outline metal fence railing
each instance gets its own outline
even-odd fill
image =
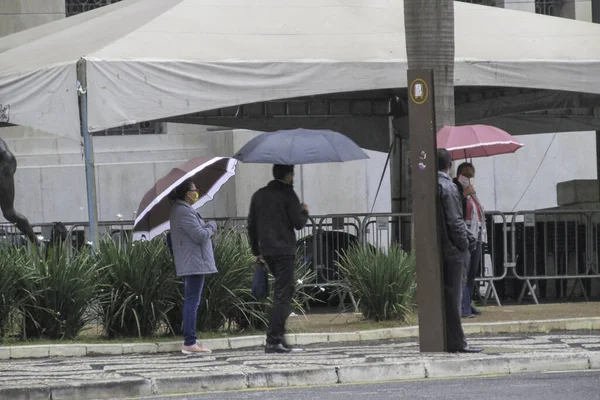
[[[537,304],[539,295],[549,298],[567,298],[573,296],[578,289],[587,301],[590,291],[599,292],[600,272],[598,263],[599,257],[599,244],[600,210],[553,210],[551,211],[542,211],[520,212],[513,215],[511,223],[512,245],[511,251],[512,275],[518,280],[523,282],[518,301],[521,302],[527,290]]]
[[[536,304],[540,296],[550,299],[569,297],[578,294],[587,300],[590,295],[600,295],[600,210],[570,210],[566,211],[537,211],[508,214],[497,212],[486,212],[487,221],[488,243],[484,245],[480,271],[477,278],[479,298],[485,303],[492,298],[501,306],[501,297],[511,297],[511,290],[519,303],[528,295]],[[411,214],[370,214],[324,215],[310,217],[306,227],[297,233],[298,249],[303,261],[313,273],[311,282],[303,282],[301,286],[319,288],[332,287],[340,297],[341,305],[348,296],[356,310],[356,301],[347,289],[338,267],[341,254],[352,245],[358,243],[375,247],[385,251],[394,243],[400,243],[407,252],[411,250],[413,222]],[[63,223],[67,231],[66,237],[71,249],[80,248],[89,242],[88,223]],[[99,224],[101,235],[108,235],[115,240],[124,240],[133,228],[133,221],[104,221]],[[28,243],[12,224],[0,224],[0,242],[24,245]],[[220,229],[234,229],[245,232],[247,228],[247,218],[214,218]],[[33,226],[35,233],[44,237],[45,242],[56,239],[56,224],[38,224]]]

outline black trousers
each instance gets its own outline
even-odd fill
[[[464,275],[466,264],[468,261],[468,252],[450,257],[444,257],[444,286],[446,335],[447,351],[456,351],[465,348],[467,344],[461,322],[462,300],[462,293],[464,285]]]
[[[264,256],[264,259],[275,279],[273,307],[269,325],[267,332],[267,344],[275,345],[282,343],[284,338],[286,321],[290,314],[292,309],[291,305],[295,287],[294,277],[295,259],[295,255],[278,255],[276,256]]]

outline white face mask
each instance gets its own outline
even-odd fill
[[[458,177],[458,182],[464,187],[462,188],[466,188],[471,185],[471,181],[466,177],[461,175],[461,176]]]

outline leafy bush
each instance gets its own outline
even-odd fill
[[[33,282],[33,277],[30,269],[25,268],[27,255],[25,249],[2,245],[0,248],[0,342],[6,334],[10,325],[12,317],[18,314],[22,315],[26,301],[30,298],[30,294],[27,289],[27,285]]]
[[[349,287],[358,297],[359,307],[365,317],[379,321],[383,320],[398,319],[404,320],[415,309],[416,275],[415,259],[413,255],[405,252],[398,246],[390,247],[387,254],[370,246],[354,246],[342,255],[340,263],[340,268]]]
[[[96,264],[87,251],[76,252],[70,256],[67,245],[57,244],[44,249],[33,249],[25,255],[25,277],[28,281],[27,286],[31,294],[25,303],[25,337],[43,337],[51,339],[71,339],[76,337],[79,333],[95,316],[89,311],[98,289],[98,273]]]
[[[176,276],[174,264],[166,243],[161,237],[150,241],[132,242],[130,237],[117,243],[109,238],[101,241],[97,255],[97,259],[101,269],[101,293],[99,299],[100,316],[106,335],[110,338],[119,336],[128,337],[146,337],[157,333],[162,327],[163,323],[168,322],[167,314],[180,300],[179,281]]]
[[[274,285],[274,279],[270,277],[270,285],[271,295],[258,303],[251,295],[252,282],[255,268],[254,259],[246,233],[234,229],[219,232],[213,239],[215,244],[214,252],[218,273],[207,276],[198,314],[197,329],[201,331],[263,330],[268,324],[272,302],[272,292]],[[179,295],[182,301],[168,313],[173,335],[181,334],[182,320],[183,296],[180,289]],[[303,308],[300,300],[311,299],[303,290],[298,290],[294,299],[294,308],[302,312]],[[295,272],[297,280],[310,281],[311,276],[301,264],[297,264]]]

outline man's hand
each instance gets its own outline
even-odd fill
[[[301,209],[307,213],[308,214],[310,214],[308,205],[307,205],[304,203],[301,204]]]
[[[466,197],[472,195],[476,192],[471,184],[464,189],[463,194]]]
[[[265,260],[259,255],[260,256],[256,256],[255,261],[258,264],[265,264]]]

